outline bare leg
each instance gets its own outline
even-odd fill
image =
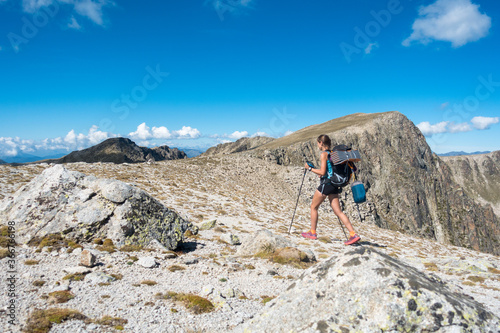
[[[341,210],[339,201],[338,194],[332,194],[328,196],[331,206],[335,214],[339,217],[343,224],[344,224],[351,234],[354,233],[354,230],[347,215]]]
[[[318,209],[322,202],[325,200],[326,196],[322,194],[317,190],[316,191],[313,197],[313,199],[311,205],[311,228],[312,230],[316,230],[318,218]]]

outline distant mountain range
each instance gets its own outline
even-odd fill
[[[137,145],[128,138],[110,138],[92,147],[78,151],[75,151],[63,157],[55,159],[47,159],[37,162],[56,163],[71,163],[80,162],[93,163],[97,162],[128,163],[135,163],[151,161],[157,161],[179,159],[187,158],[187,154],[176,148],[171,149],[167,146],[162,146],[153,148],[141,147]]]
[[[436,154],[439,156],[458,156],[469,155],[473,155],[486,154],[491,152],[489,151],[478,151],[469,153],[462,151],[454,151],[450,152],[441,154]]]
[[[4,164],[8,162],[4,162],[6,161],[0,159],[0,164]]]

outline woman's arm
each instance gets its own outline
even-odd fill
[[[321,161],[320,169],[312,168],[310,171],[320,176],[324,176],[326,174],[327,170],[327,165],[328,153],[323,151],[320,157]],[[308,169],[309,169],[309,167],[306,163],[305,168]]]

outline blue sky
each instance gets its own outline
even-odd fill
[[[298,1],[228,0],[140,1],[80,0],[0,0],[0,158],[26,153],[41,156],[84,148],[114,136],[127,136],[142,145],[166,144],[183,148],[204,148],[243,136],[264,135],[279,137],[307,126],[356,112],[371,113],[398,110],[420,127],[434,152],[500,150],[500,100],[499,29],[500,5],[499,1],[471,0]]]

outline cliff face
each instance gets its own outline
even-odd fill
[[[375,208],[371,213],[376,224],[381,227],[457,245],[495,254],[500,254],[500,223],[498,218],[490,207],[486,207],[475,201],[454,179],[452,169],[437,156],[433,154],[420,130],[408,119],[398,111],[376,114],[355,114],[305,128],[290,135],[276,140],[247,153],[281,164],[303,165],[305,159],[313,161],[315,165],[319,165],[319,152],[316,145],[316,137],[321,134],[329,134],[333,144],[349,144],[361,152],[363,159],[357,166],[360,171],[358,175],[359,179],[364,182],[368,199]],[[496,169],[490,168],[494,178],[498,176]]]
[[[85,162],[90,163],[101,162],[124,163],[132,163],[178,159],[187,158],[186,154],[176,148],[172,149],[167,146],[163,146],[151,148],[137,146],[134,142],[126,138],[111,138],[101,143],[89,148],[73,152],[61,158],[53,160],[46,160],[43,162],[54,163],[66,163]]]
[[[496,151],[490,153],[478,155],[457,156],[449,157],[442,157],[442,159],[449,167],[455,181],[462,186],[465,192],[471,197],[484,204],[490,204],[497,216],[500,216],[500,151]]]
[[[209,148],[202,156],[209,156],[235,153],[250,150],[268,143],[274,141],[274,138],[266,137],[255,137],[251,138],[245,137],[233,142],[231,142],[220,144],[214,147]]]

